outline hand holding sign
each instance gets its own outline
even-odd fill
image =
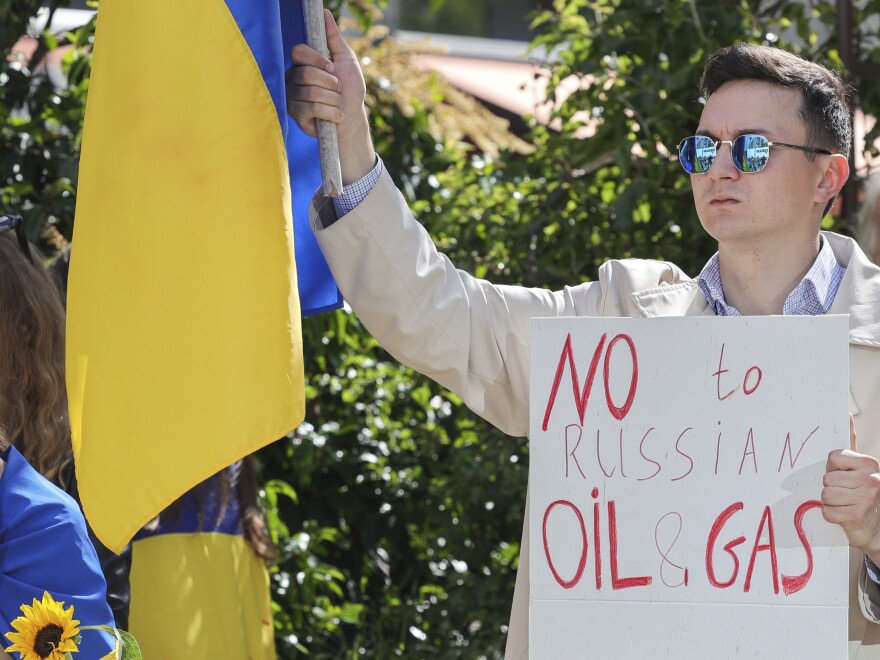
[[[858,453],[853,417],[850,414],[850,450],[836,450],[829,453],[821,498],[823,505],[823,515],[828,522],[839,524],[843,529],[851,546],[855,547],[871,557],[880,558],[880,461],[871,456]]]

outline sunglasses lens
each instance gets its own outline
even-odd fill
[[[679,160],[684,170],[690,174],[705,174],[711,166],[716,156],[716,147],[714,143],[710,138],[703,136],[693,136],[685,139],[679,146]]]
[[[732,155],[735,166],[743,173],[754,173],[762,171],[769,161],[770,145],[766,137],[759,135],[743,135],[734,139],[732,147]]]

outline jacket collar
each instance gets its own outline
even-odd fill
[[[854,240],[834,233],[823,232],[823,236],[828,240],[838,262],[846,268],[846,273],[830,309],[829,314],[850,314],[850,330],[849,335],[851,343],[880,347],[880,268],[871,262]]]
[[[713,308],[709,304],[695,280],[689,280],[673,285],[664,285],[630,294],[634,304],[644,317],[679,316],[715,315]]]
[[[846,273],[828,314],[850,314],[849,343],[880,347],[880,268],[869,260],[854,240],[834,233],[822,232],[824,238],[828,241],[839,264],[846,266]],[[643,317],[715,315],[695,280],[688,280],[674,285],[666,285],[632,293],[630,298]]]

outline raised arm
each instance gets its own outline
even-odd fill
[[[674,280],[677,270],[656,262],[642,264],[633,269],[620,264],[600,271],[600,281],[553,292],[542,289],[495,285],[460,270],[438,250],[424,228],[416,220],[386,171],[376,175],[376,155],[371,141],[364,102],[365,82],[354,52],[344,43],[330,13],[324,14],[332,62],[305,45],[292,50],[293,64],[288,80],[289,112],[306,132],[315,135],[314,119],[326,119],[337,124],[345,197],[350,184],[363,178],[362,195],[341,214],[336,203],[328,205],[320,194],[313,201],[310,218],[316,239],[346,300],[370,332],[397,359],[457,393],[472,410],[511,436],[527,434],[531,317],[622,315],[636,313],[630,291],[658,286],[665,279]]]

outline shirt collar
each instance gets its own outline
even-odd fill
[[[809,271],[786,299],[783,308],[783,315],[816,315],[828,313],[847,269],[839,265],[828,242],[820,235],[821,248]],[[726,303],[722,286],[719,262],[719,255],[717,251],[704,267],[697,279],[700,289],[718,316],[741,316],[739,310]]]

